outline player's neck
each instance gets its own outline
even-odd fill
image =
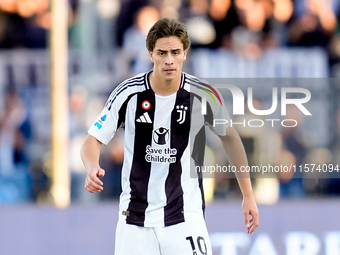
[[[157,75],[155,72],[151,72],[149,76],[149,80],[151,87],[155,94],[162,96],[167,96],[173,94],[177,92],[180,86],[181,80],[181,73],[172,79],[171,80],[167,80],[162,77]]]

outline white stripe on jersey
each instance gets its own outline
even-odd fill
[[[136,112],[137,96],[138,95],[134,95],[130,100],[128,104],[126,115],[126,122],[130,124],[125,126],[124,145],[124,162],[122,170],[122,189],[123,191],[120,196],[120,212],[119,217],[124,216],[120,213],[127,210],[130,201],[131,193],[130,195],[131,190],[130,183],[130,175],[132,166],[133,158],[134,147],[135,133],[135,124],[134,120],[135,116],[132,112]]]

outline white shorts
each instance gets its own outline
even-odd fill
[[[166,227],[142,227],[126,224],[125,220],[120,219],[117,224],[115,246],[115,255],[177,255],[212,255],[211,245],[204,218],[199,216],[188,219],[185,222]]]

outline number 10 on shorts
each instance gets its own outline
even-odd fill
[[[207,255],[207,249],[205,241],[203,237],[199,236],[198,236],[196,241],[197,243],[197,245],[201,254],[206,255]],[[192,236],[189,236],[185,238],[190,242],[192,248],[193,254],[193,255],[197,255],[196,248],[194,240]]]

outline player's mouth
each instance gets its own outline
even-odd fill
[[[165,69],[163,70],[167,73],[165,74],[171,74],[175,72],[177,70],[175,69]]]

